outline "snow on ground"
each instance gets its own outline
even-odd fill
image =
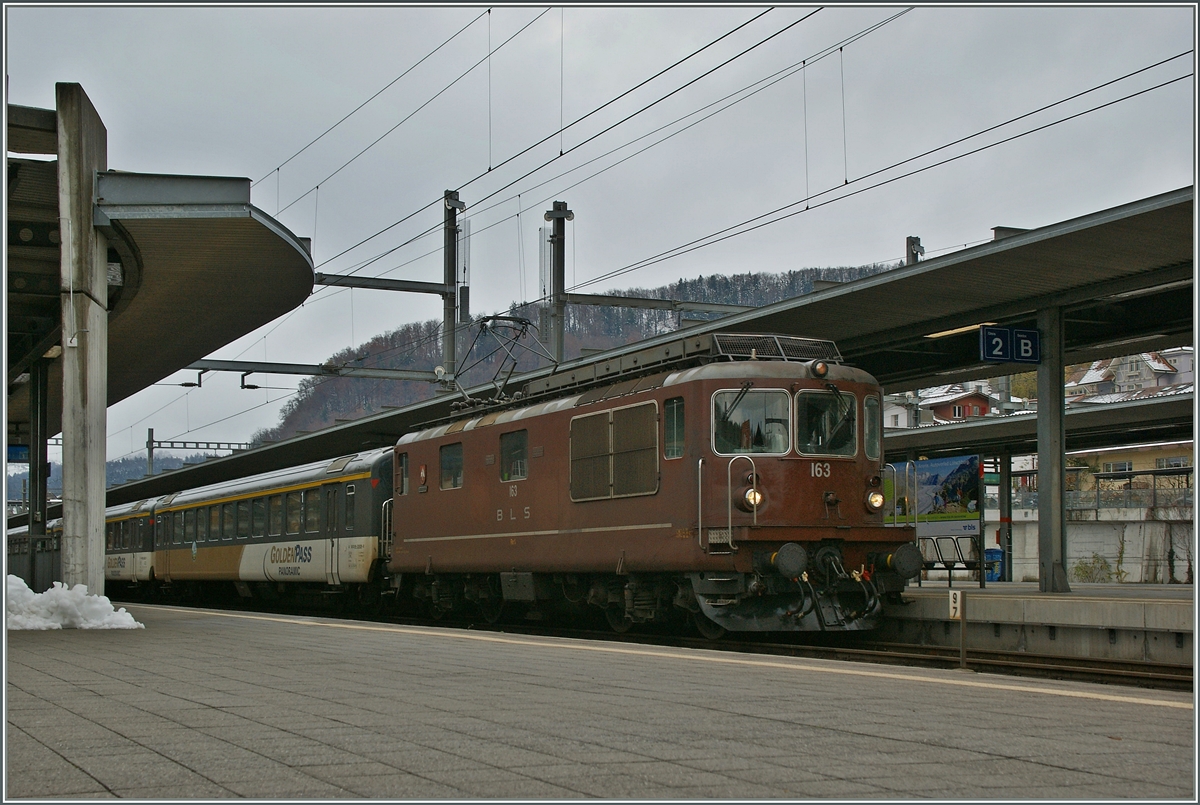
[[[122,629],[145,628],[123,608],[115,611],[109,599],[104,596],[88,595],[86,585],[78,584],[69,589],[60,582],[54,582],[52,588],[40,594],[33,593],[23,580],[13,575],[7,575],[7,610],[6,625],[8,630],[45,630],[69,628],[90,629]]]

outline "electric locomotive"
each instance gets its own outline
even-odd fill
[[[897,594],[922,566],[913,528],[885,526],[880,386],[869,374],[844,365],[833,343],[785,336],[712,334],[686,337],[603,363],[553,374],[491,404],[465,400],[456,416],[405,435],[395,447],[393,546],[388,566],[393,587],[424,601],[432,614],[470,607],[494,622],[509,601],[532,609],[553,600],[599,606],[614,629],[690,616],[704,635],[716,637],[725,631],[835,631],[868,629],[877,625],[885,595]]]

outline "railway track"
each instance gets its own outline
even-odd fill
[[[498,633],[544,636],[644,645],[702,649],[739,653],[931,668],[956,668],[964,666],[958,647],[878,642],[868,639],[850,641],[845,634],[823,643],[821,635],[804,635],[794,642],[781,642],[777,636],[727,636],[717,640],[682,634],[659,627],[619,634],[606,629],[570,628],[537,621],[517,621],[488,624],[469,618],[434,619],[386,615],[372,617],[357,613],[334,613],[322,608],[303,607],[283,608],[258,607],[262,610],[280,614],[351,618],[404,625],[457,627]],[[1112,684],[1166,690],[1193,690],[1193,667],[1161,663],[1058,656],[983,649],[967,649],[964,667],[973,671],[1018,676]],[[203,607],[242,611],[245,606],[206,602]]]

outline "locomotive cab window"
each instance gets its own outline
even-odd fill
[[[440,488],[444,490],[459,488],[463,487],[463,446],[461,442],[456,444],[445,445],[440,448],[440,471],[441,475]]]
[[[527,429],[515,432],[502,434],[500,438],[500,480],[507,481],[521,480],[527,478]]]
[[[796,397],[797,427],[797,452],[808,455],[853,456],[856,452],[857,429],[856,424],[857,398],[850,392],[814,391],[801,391]]]
[[[713,396],[712,438],[714,452],[725,455],[748,453],[782,455],[789,451],[790,431],[789,394],[781,389],[752,390],[747,386],[739,390],[718,391]]]
[[[405,452],[398,455],[395,462],[398,475],[395,487],[395,494],[403,495],[407,495],[409,491],[408,454]]]
[[[664,457],[668,459],[683,457],[685,432],[684,427],[684,401],[682,397],[667,399],[664,404]]]
[[[872,396],[867,396],[864,400],[864,447],[867,457],[874,460],[879,460],[881,453],[881,415],[879,398]]]

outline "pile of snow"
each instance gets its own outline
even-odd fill
[[[123,629],[144,628],[144,624],[139,623],[123,608],[115,611],[109,599],[104,596],[88,595],[86,586],[78,583],[69,589],[61,582],[54,582],[52,588],[40,594],[33,593],[23,580],[13,575],[7,575],[7,612],[6,625],[8,630],[45,630],[69,628],[92,629]]]

